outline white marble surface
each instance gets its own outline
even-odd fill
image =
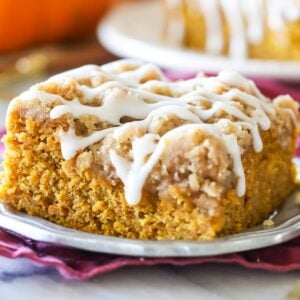
[[[132,300],[163,299],[181,299],[240,300],[248,300],[265,299],[276,300],[284,299],[288,292],[300,276],[300,272],[282,273],[273,273],[255,270],[247,270],[237,266],[229,265],[209,265],[182,267],[172,267],[168,266],[156,267],[130,267],[102,275],[84,282],[72,281],[64,279],[52,268],[45,268],[34,266],[26,259],[10,260],[0,257],[0,299],[32,300],[49,299],[61,300],[70,299],[74,300],[91,299],[128,299]]]

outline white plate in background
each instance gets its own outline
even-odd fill
[[[164,15],[163,8],[160,1],[135,1],[137,2],[123,4],[117,7],[99,24],[98,31],[98,37],[101,43],[110,51],[118,56],[123,57],[135,58],[154,63],[162,67],[173,69],[178,71],[193,72],[201,71],[212,72],[218,72],[224,69],[233,69],[242,73],[247,76],[260,77],[265,77],[287,81],[300,82],[300,62],[292,61],[279,61],[248,59],[243,60],[220,56],[214,56],[170,45],[163,38]]]

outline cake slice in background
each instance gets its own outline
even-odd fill
[[[178,45],[182,45],[216,55],[228,55],[235,58],[239,58],[243,59],[248,57],[252,58],[286,60],[300,60],[300,0],[249,0],[251,1],[240,0],[164,0],[166,15],[166,26],[165,35],[168,40]]]

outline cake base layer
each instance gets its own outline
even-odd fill
[[[124,197],[123,188],[121,183],[113,187],[97,170],[97,165],[81,170],[77,166],[76,157],[66,161],[62,158],[60,145],[56,131],[58,127],[63,128],[68,126],[62,119],[52,120],[38,116],[34,118],[24,118],[24,111],[15,109],[10,114],[9,132],[5,139],[8,150],[5,156],[5,171],[2,175],[2,184],[0,192],[1,200],[11,205],[18,210],[47,219],[60,225],[88,232],[121,237],[145,239],[190,239],[195,240],[208,239],[227,234],[236,233],[263,222],[282,202],[287,195],[294,189],[295,169],[291,162],[294,150],[296,137],[295,135],[284,152],[274,129],[262,133],[264,148],[260,153],[249,151],[243,156],[243,162],[246,178],[247,188],[246,195],[242,198],[237,198],[235,189],[228,192],[217,204],[217,212],[210,216],[209,211],[202,209],[203,202],[199,204],[195,199],[182,194],[175,186],[169,186],[168,190],[172,197],[165,198],[144,190],[142,199],[138,205],[132,206],[128,205]]]

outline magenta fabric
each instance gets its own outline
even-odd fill
[[[0,255],[10,258],[27,258],[42,266],[51,266],[56,268],[63,277],[70,279],[84,280],[101,274],[119,269],[126,266],[145,266],[164,265],[183,266],[208,263],[217,263],[236,264],[251,269],[260,269],[279,272],[285,272],[300,269],[300,238],[296,239],[284,244],[258,250],[254,250],[237,254],[233,254],[209,257],[181,258],[147,258],[120,256],[97,253],[93,253],[35,241],[19,236],[4,230],[0,230]]]
[[[83,280],[127,266],[149,266],[166,264],[176,266],[183,266],[195,264],[214,263],[220,263],[237,264],[249,269],[262,269],[271,271],[284,272],[295,270],[300,270],[300,237],[283,244],[263,249],[249,251],[241,253],[209,257],[181,258],[146,258],[111,255],[89,252],[36,241],[29,239],[8,231],[4,229],[0,229],[0,255],[10,258],[27,258],[42,266],[50,266],[54,267],[65,277],[70,279]],[[289,94],[297,100],[300,100],[300,86],[295,84],[290,84],[268,80],[259,80],[257,83],[259,87],[264,93],[272,98],[280,94]],[[189,78],[189,74],[183,75],[166,74],[174,79],[179,78]],[[4,151],[4,145],[0,141],[0,157]],[[6,131],[0,130],[0,138]],[[297,155],[300,155],[300,148],[298,146]]]

